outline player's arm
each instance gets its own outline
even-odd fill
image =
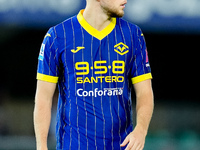
[[[152,117],[154,106],[154,100],[152,87],[151,83],[151,79],[150,79],[148,80],[147,80],[134,84],[134,86],[136,94],[136,105],[137,121],[136,128],[138,128],[142,129],[146,136],[147,133],[150,122],[150,121]]]
[[[56,87],[56,84],[39,80],[37,82],[37,86],[35,99],[34,118],[34,126],[36,138],[37,148],[37,150],[47,150],[47,140],[50,124],[51,116],[51,112],[53,95],[55,91]]]
[[[136,111],[137,115],[136,126],[134,130],[134,131],[129,134],[121,145],[122,146],[123,146],[127,145],[126,150],[142,150],[144,147],[145,140],[150,122],[150,121],[152,117],[154,105],[154,101],[152,88],[151,81],[149,78],[148,80],[147,80],[134,84],[134,88],[136,93]]]

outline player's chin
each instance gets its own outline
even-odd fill
[[[124,15],[124,11],[122,10],[118,13],[118,17],[123,17]]]
[[[116,10],[112,12],[110,12],[110,16],[113,17],[119,17],[119,18],[124,16],[124,12],[123,9],[118,9],[120,10]]]
[[[122,9],[121,7],[118,11],[118,15],[119,17],[123,17],[124,15],[124,6]]]
[[[120,18],[124,16],[124,11],[123,10],[119,10],[116,14],[115,12],[115,17],[119,17]]]

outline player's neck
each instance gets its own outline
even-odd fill
[[[95,7],[94,5],[96,4],[91,5],[87,5],[84,11],[83,16],[84,18],[91,26],[99,31],[103,30],[103,29],[109,25],[112,20],[112,18],[110,17],[104,12],[103,11],[99,6],[97,2]]]

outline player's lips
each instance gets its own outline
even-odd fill
[[[123,2],[125,3],[121,4],[121,7],[125,8],[125,6],[127,3],[128,2]]]

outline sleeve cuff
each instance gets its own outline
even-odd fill
[[[45,75],[43,74],[37,73],[37,79],[40,80],[53,83],[57,83],[58,81],[58,77],[54,76]]]
[[[152,77],[151,73],[147,73],[149,74],[145,74],[135,77],[134,77],[130,80],[132,80],[132,84],[136,84],[137,83],[148,79],[152,79]]]

